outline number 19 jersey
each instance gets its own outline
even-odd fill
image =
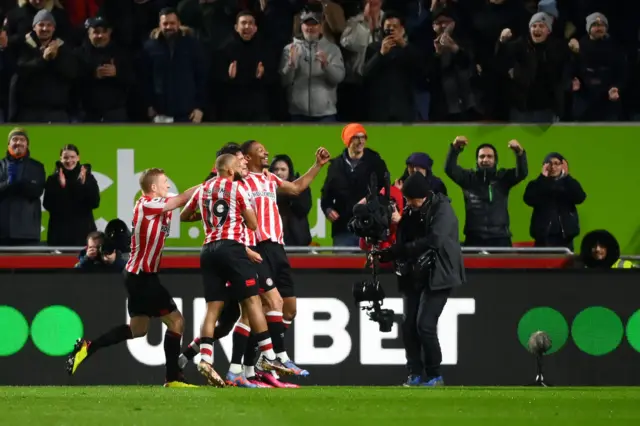
[[[225,178],[217,177],[202,184],[194,193],[187,207],[193,210],[200,210],[205,233],[204,244],[222,240],[232,240],[244,245],[249,245],[249,233],[242,214],[246,209],[252,209],[252,202],[241,181],[232,181]]]

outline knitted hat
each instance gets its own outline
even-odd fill
[[[33,19],[32,26],[36,26],[39,22],[46,21],[51,22],[55,27],[56,23],[56,22],[54,17],[52,13],[45,9],[41,9],[41,10],[37,12]]]
[[[349,146],[353,137],[359,134],[363,134],[367,136],[366,130],[361,124],[355,123],[350,123],[343,128],[341,136],[342,140],[346,147],[350,147]]]
[[[8,141],[9,141],[15,136],[23,136],[27,139],[27,143],[29,140],[29,138],[27,133],[25,129],[16,127],[11,130],[8,135]]]
[[[531,18],[529,23],[529,27],[531,27],[535,24],[538,23],[542,23],[546,25],[550,31],[552,30],[553,22],[553,17],[548,14],[544,12],[536,12]]]
[[[545,164],[549,163],[555,158],[559,160],[561,162],[565,161],[565,159],[560,153],[556,152],[551,152],[545,156],[543,164]]]
[[[418,153],[413,153],[407,158],[406,163],[407,166],[414,166],[419,167],[426,170],[431,170],[433,165],[433,161],[429,155],[425,153],[420,153],[416,152]]]
[[[597,12],[591,14],[586,17],[586,29],[587,33],[589,32],[591,28],[595,23],[599,21],[604,24],[607,28],[609,27],[608,20],[604,14]]]
[[[413,173],[403,184],[402,191],[403,195],[407,198],[414,199],[419,199],[427,197],[431,189],[428,180],[420,173]]]

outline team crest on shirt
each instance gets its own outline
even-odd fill
[[[273,280],[271,278],[267,278],[266,281],[267,286],[273,286]]]

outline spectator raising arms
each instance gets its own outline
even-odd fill
[[[96,180],[91,171],[91,165],[80,163],[79,149],[74,145],[70,144],[64,146],[60,153],[60,160],[56,162],[55,172],[46,181],[45,192],[43,206],[49,213],[47,240],[49,246],[81,246],[85,244],[87,236],[90,232],[97,231],[92,211],[98,207],[100,202],[99,188]]]
[[[308,246],[312,240],[308,218],[308,215],[312,207],[312,200],[311,189],[307,188],[297,196],[292,196],[282,193],[277,193],[277,202],[282,220],[283,224],[283,236],[285,245],[292,246]],[[293,163],[291,159],[288,155],[276,155],[270,166],[269,171],[277,175],[281,180],[292,182],[301,176],[295,172]]]

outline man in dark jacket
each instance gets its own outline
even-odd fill
[[[248,122],[269,121],[269,114],[267,104],[267,86],[276,74],[266,45],[257,34],[258,29],[255,18],[250,12],[243,12],[238,15],[235,26],[235,33],[223,48],[221,54],[217,54],[214,59],[218,89],[212,98],[216,100],[218,115],[222,121],[231,122]],[[222,93],[220,97],[220,88]]]
[[[127,103],[128,93],[135,81],[134,71],[130,57],[112,41],[112,26],[104,19],[99,17],[86,20],[87,36],[82,46],[76,52],[81,65],[80,74],[81,79],[78,86],[85,122],[128,122]]]
[[[403,22],[399,16],[387,12],[383,18],[384,38],[381,42],[374,42],[367,47],[363,74],[366,91],[369,95],[368,104],[368,121],[385,122],[414,122],[417,118],[417,111],[414,94],[418,81],[426,79],[426,57],[422,57],[420,51],[408,41]]]
[[[13,9],[7,14],[6,23],[7,33],[10,45],[22,44],[24,40],[25,35],[29,33],[32,29],[34,18],[39,11],[47,11],[52,14],[56,22],[56,37],[66,39],[70,34],[70,26],[66,11],[63,9],[57,1],[49,0],[18,0],[19,7]]]
[[[461,247],[459,241],[458,220],[448,198],[441,194],[436,194],[431,190],[428,182],[420,173],[415,173],[404,182],[403,191],[407,203],[398,226],[396,244],[379,252],[381,262],[396,261],[396,272],[399,277],[400,289],[403,295],[403,310],[404,318],[402,328],[409,374],[406,386],[438,386],[443,384],[440,368],[442,355],[437,332],[438,320],[453,289],[465,283],[466,277]]]
[[[19,48],[19,55],[16,74],[12,79],[10,100],[11,106],[11,120],[22,122],[69,122],[69,115],[71,108],[71,91],[74,80],[78,74],[78,64],[72,49],[62,39],[54,38],[54,32],[56,28],[56,22],[52,14],[45,10],[41,10],[35,16],[33,22],[33,31],[26,35],[24,44]]]
[[[347,224],[353,215],[352,211],[354,206],[367,195],[371,173],[376,173],[379,192],[384,186],[385,176],[388,171],[386,164],[377,152],[365,147],[367,140],[366,129],[361,125],[353,122],[344,127],[342,134],[342,140],[346,147],[342,154],[331,160],[321,192],[321,207],[326,216],[332,223],[332,228],[331,232],[334,246],[359,246],[359,238],[348,231]]]
[[[498,41],[496,62],[501,69],[502,75],[506,82],[506,91],[507,103],[511,106],[510,117],[511,122],[528,122],[551,123],[556,121],[563,112],[565,91],[569,88],[569,48],[564,40],[550,36],[553,20],[552,16],[540,11],[531,17],[529,35],[510,41],[513,35],[510,29],[504,29]]]
[[[0,161],[0,245],[8,246],[29,245],[36,245],[40,244],[41,228],[41,209],[40,198],[43,192],[45,183],[45,170],[43,164],[31,158],[29,151],[29,141],[26,131],[20,128],[15,128],[9,134],[9,138],[7,156]]]
[[[586,18],[586,25],[588,33],[580,41],[572,40],[569,45],[573,52],[572,74],[573,78],[572,83],[573,99],[572,118],[576,121],[617,121],[621,118],[622,108],[620,97],[620,91],[625,89],[626,83],[626,55],[620,44],[609,36],[607,19],[602,13],[593,13]]]
[[[160,27],[152,31],[150,39],[144,44],[145,83],[149,117],[159,123],[182,122],[201,123],[206,102],[206,86],[205,81],[206,69],[204,57],[201,45],[191,34],[191,29],[181,26],[175,10],[167,8],[160,11]]]
[[[510,189],[525,179],[528,173],[528,167],[525,151],[517,141],[513,140],[509,142],[508,147],[513,150],[516,155],[516,169],[497,169],[498,159],[497,151],[493,145],[487,144],[480,145],[476,151],[477,166],[476,170],[466,170],[457,164],[459,154],[468,143],[467,137],[459,136],[454,140],[448,154],[445,167],[446,174],[463,190],[465,202],[466,218],[464,231],[465,235],[465,245],[479,247],[512,247],[508,206],[508,198]]]
[[[555,151],[545,156],[542,172],[537,179],[530,181],[527,185],[524,195],[524,202],[533,209],[530,227],[530,235],[534,239],[536,247],[567,247],[573,251],[573,239],[578,236],[580,232],[578,212],[576,206],[584,202],[586,195],[578,181],[569,175],[568,165],[564,157]]]

